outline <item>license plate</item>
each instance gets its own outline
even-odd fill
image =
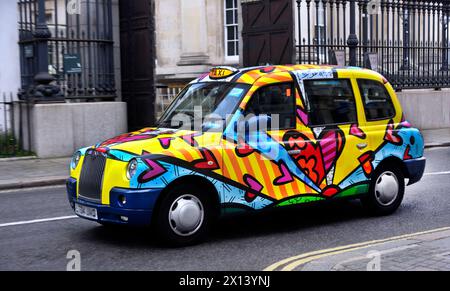
[[[91,219],[95,219],[96,220],[98,219],[97,210],[97,209],[90,207],[84,206],[79,204],[75,204],[75,213],[79,215],[80,216]]]

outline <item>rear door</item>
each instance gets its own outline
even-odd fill
[[[360,78],[356,80],[363,107],[365,117],[366,131],[369,137],[368,140],[368,146],[372,152],[377,152],[384,144],[388,143],[394,146],[403,146],[403,141],[397,132],[398,125],[401,121],[401,110],[397,108],[388,90],[382,80],[365,78]]]
[[[306,109],[308,117],[307,127],[311,132],[312,137],[307,147],[302,151],[299,166],[305,165],[310,177],[321,190],[321,194],[326,197],[333,197],[347,192],[352,187],[353,182],[344,182],[359,165],[360,147],[364,147],[366,136],[360,127],[358,116],[358,104],[354,93],[352,76],[348,75],[340,78],[318,79],[306,79],[302,81],[303,90],[307,104]]]

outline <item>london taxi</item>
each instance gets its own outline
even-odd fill
[[[157,237],[171,244],[180,245],[192,244],[203,238],[215,219],[224,214],[273,208],[345,198],[359,198],[368,211],[376,215],[386,215],[395,211],[401,204],[405,190],[405,178],[410,185],[420,180],[425,169],[424,144],[421,133],[407,121],[393,89],[387,80],[376,72],[361,68],[306,65],[286,65],[236,69],[228,67],[217,67],[193,81],[181,92],[159,120],[158,126],[124,134],[77,151],[72,158],[70,177],[67,182],[68,197],[71,205],[77,215],[104,225],[153,225]]]

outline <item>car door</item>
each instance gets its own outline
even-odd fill
[[[293,156],[298,166],[312,182],[312,188],[317,190],[321,198],[325,198],[355,194],[365,189],[358,188],[358,181],[352,181],[349,177],[357,170],[361,163],[360,158],[362,152],[367,145],[367,137],[361,128],[361,120],[358,113],[362,105],[355,97],[354,90],[354,81],[349,73],[327,78],[302,79],[299,83],[304,104],[303,108],[299,108],[302,119],[299,132],[294,138],[300,151]]]
[[[299,193],[299,190],[292,186],[293,178],[287,171],[288,166],[283,159],[285,150],[282,143],[282,138],[285,132],[296,129],[296,119],[295,115],[296,107],[295,91],[293,82],[275,82],[271,81],[255,90],[245,107],[239,114],[241,115],[240,127],[230,142],[226,142],[224,149],[224,175],[246,187],[245,200],[251,208],[258,208],[263,204],[271,204],[276,201]]]
[[[392,152],[386,154],[392,154],[396,153],[402,160],[405,148],[403,148],[404,142],[398,131],[402,117],[401,109],[398,104],[395,104],[388,90],[382,80],[363,78],[356,79],[363,106],[366,126],[366,131],[369,137],[368,140],[370,152],[379,153],[379,149],[386,144],[390,144]]]

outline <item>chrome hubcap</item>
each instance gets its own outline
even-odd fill
[[[169,224],[175,233],[181,236],[188,236],[193,234],[198,231],[202,224],[204,219],[204,210],[203,206],[201,202],[198,198],[193,195],[189,194],[185,194],[177,198],[172,204],[169,211]]]
[[[398,195],[399,189],[399,183],[397,178],[395,174],[389,171],[386,171],[379,176],[376,182],[375,187],[375,197],[380,204],[384,206],[388,206],[392,204],[396,199]]]

